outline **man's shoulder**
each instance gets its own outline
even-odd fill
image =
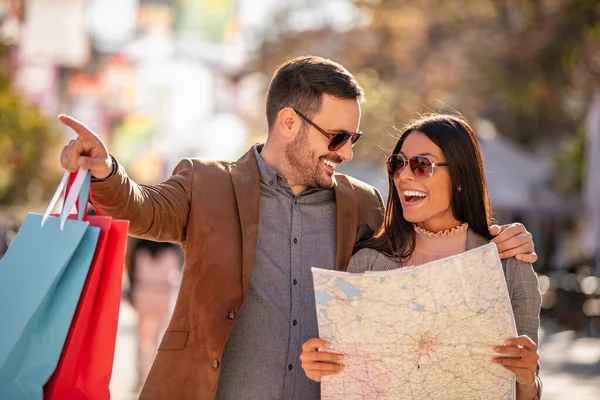
[[[229,165],[233,163],[229,161],[205,160],[197,158],[184,158],[178,162],[172,171],[171,175],[171,179],[179,180],[184,185],[189,182],[193,185],[200,184],[204,187],[207,183],[220,185],[230,179]]]
[[[207,160],[199,158],[192,158],[188,160],[190,160],[195,168],[206,169],[214,168],[221,169],[226,169],[235,162],[234,161],[228,160]]]
[[[369,184],[351,176],[339,173],[336,173],[336,179],[339,185],[349,185],[357,192],[365,195],[378,196],[379,194],[378,190],[373,186]]]
[[[193,169],[196,174],[196,172],[215,173],[219,173],[223,174],[228,173],[234,168],[252,165],[256,166],[256,160],[253,147],[252,147],[237,160],[209,160],[201,158],[186,158],[180,161],[178,165],[184,164]]]
[[[176,170],[184,168],[185,169],[192,169],[196,173],[208,173],[213,172],[217,173],[222,172],[227,172],[229,167],[233,164],[233,161],[219,160],[207,160],[199,158],[186,158],[181,160],[180,160],[175,169]]]

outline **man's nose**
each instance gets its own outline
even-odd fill
[[[344,162],[348,162],[352,160],[353,156],[353,150],[351,140],[348,140],[340,149],[336,151],[336,154],[344,160]]]

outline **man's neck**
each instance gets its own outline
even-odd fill
[[[264,144],[264,145],[260,153],[261,157],[265,163],[267,165],[274,170],[280,174],[285,176],[284,172],[281,167],[282,165],[281,155],[281,151],[278,151],[271,146],[270,147],[268,142]]]
[[[287,168],[282,156],[284,153],[283,149],[277,149],[267,143],[266,142],[260,154],[260,155],[266,165],[267,165],[281,175],[287,180],[288,185],[294,194],[297,195],[308,189],[305,185],[295,183],[299,180],[294,179],[293,175]]]

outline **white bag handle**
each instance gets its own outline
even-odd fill
[[[68,181],[70,173],[69,172],[65,172],[46,210],[42,218],[41,223],[42,228],[45,223],[51,212],[55,206],[64,188]]]
[[[67,219],[79,195],[88,173],[88,170],[80,167],[66,199],[65,199],[63,208],[61,214],[60,227],[62,231]],[[68,181],[70,174],[69,172],[65,172],[42,218],[41,225],[43,227],[47,219],[58,200],[64,188]]]
[[[60,225],[62,231],[67,219],[80,194],[80,193],[88,175],[89,170],[84,168],[80,167],[66,199],[65,200],[61,216]],[[89,190],[89,185],[84,194],[86,198],[85,205],[87,202],[87,190]],[[83,216],[84,209],[80,210],[80,215]]]

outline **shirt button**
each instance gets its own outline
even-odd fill
[[[289,363],[288,368],[290,371],[293,369],[293,365],[291,364],[290,365]]]
[[[298,242],[297,238],[294,238],[293,241],[295,244]]]
[[[274,182],[272,181],[274,180],[271,180],[267,183],[270,183],[268,184],[272,186]]]
[[[297,324],[297,320],[293,320],[293,325],[296,326]]]
[[[296,285],[297,285],[297,279],[293,279],[293,284]]]
[[[226,317],[230,320],[234,320],[236,316],[236,314],[234,310],[229,310],[226,315]]]
[[[212,366],[215,370],[216,369],[219,367],[219,361],[216,359],[215,358],[212,362]]]

